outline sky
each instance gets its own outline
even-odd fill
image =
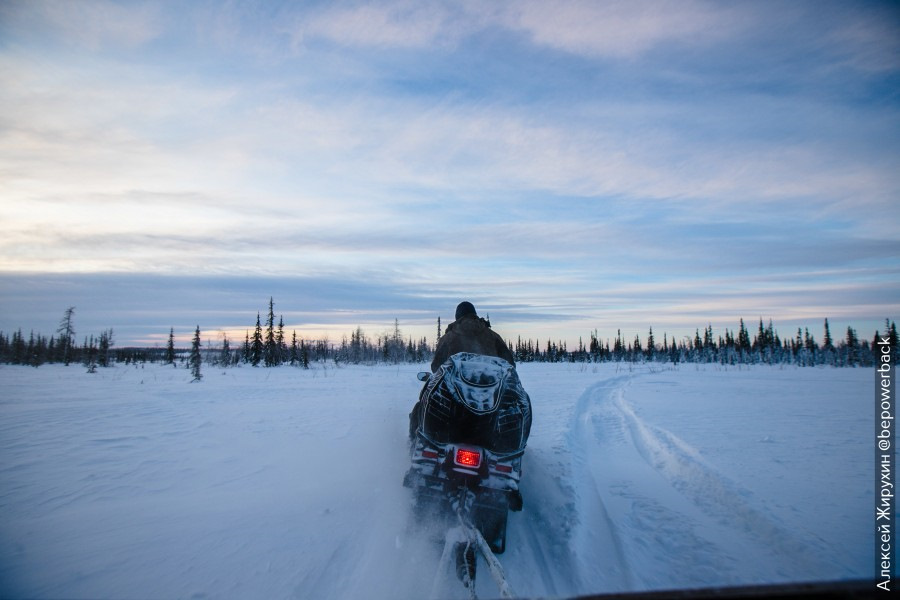
[[[807,326],[820,342],[825,317],[838,338],[850,325],[868,340],[886,319],[900,318],[900,4],[894,2],[600,1],[154,2],[3,0],[0,7],[0,331],[54,333],[66,308],[74,305],[77,336],[113,329],[117,346],[163,344],[171,328],[185,341],[199,325],[205,339],[241,338],[272,299],[289,332],[336,341],[359,325],[372,338],[392,328],[396,319],[405,335],[434,340],[438,316],[447,325],[459,300],[470,300],[506,339],[562,340],[573,346],[596,330],[601,339],[665,334],[678,340],[710,324],[717,334],[770,319],[785,338]]]

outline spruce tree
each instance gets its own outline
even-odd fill
[[[591,357],[592,362],[599,362],[600,357],[601,353],[601,343],[599,342],[597,329],[595,329],[591,334],[591,339],[589,343],[589,350]]]
[[[31,364],[36,367],[47,361],[50,355],[47,341],[45,337],[39,334],[38,334],[35,341],[35,345],[31,357]]]
[[[197,382],[202,379],[201,370],[201,351],[200,353],[201,344],[199,324],[196,328],[192,344],[189,362],[190,369],[193,377],[192,382]]]
[[[855,331],[848,325],[846,337],[847,357],[847,362],[852,366],[856,366],[859,361],[859,342],[858,337]]]
[[[263,359],[263,348],[262,331],[259,312],[258,313],[253,337],[250,350],[250,361],[253,367],[257,367]]]
[[[222,348],[219,361],[223,367],[228,367],[231,363],[231,353],[230,344],[228,339],[227,334],[223,334],[223,341]]]
[[[98,353],[98,362],[101,367],[108,367],[110,364],[110,349],[113,345],[113,330],[111,329],[105,331],[100,334]]]
[[[405,346],[399,326],[399,322],[396,317],[393,331],[389,338],[386,336],[384,344],[385,358],[395,364],[401,361],[406,351]]]
[[[23,333],[20,327],[17,332],[13,334],[12,343],[12,364],[25,364],[27,353],[27,348],[24,339]]]
[[[762,318],[760,316],[758,332],[755,340],[754,341],[754,349],[758,351],[762,355],[768,347],[767,341],[767,337],[765,331]]]
[[[249,363],[251,360],[251,346],[250,342],[249,331],[245,331],[245,341],[242,347],[241,354],[241,360],[245,363]]]
[[[818,347],[813,335],[809,334],[808,328],[804,328],[804,344],[806,348],[812,352],[818,351]]]
[[[280,316],[275,340],[276,348],[276,365],[281,365],[284,361],[287,354],[287,346],[285,340],[283,316]]]
[[[175,365],[175,358],[174,335],[174,328],[171,328],[167,344],[165,358],[165,364],[170,364]]]
[[[10,362],[10,353],[11,347],[10,343],[9,338],[4,335],[2,331],[0,331],[0,361],[8,363]],[[53,351],[53,339],[51,336],[51,343],[50,350]]]
[[[75,333],[73,320],[75,307],[68,307],[65,312],[57,331],[59,335],[59,343],[63,361],[67,367],[72,360],[75,340]]]
[[[84,348],[84,363],[88,368],[88,373],[95,373],[97,366],[97,348],[95,344],[95,340],[92,334],[88,340],[86,337]]]
[[[835,350],[829,324],[827,317],[824,321],[824,339],[822,347],[822,362],[825,364],[835,365]]]
[[[621,330],[617,328],[617,335],[614,344],[614,352],[616,361],[621,361],[623,357],[625,346],[624,342],[621,336]]]
[[[740,320],[740,327],[738,335],[738,343],[737,341],[738,348],[741,354],[741,362],[746,362],[751,348],[751,344],[748,332],[742,318]]]
[[[40,344],[40,335],[36,338],[33,329],[30,334],[30,338],[26,350],[26,365],[37,367],[41,364],[40,352],[39,348]]]
[[[274,327],[274,301],[270,296],[269,310],[266,323],[266,328],[264,348],[264,362],[266,367],[271,367],[277,365],[277,348]]]
[[[304,369],[309,369],[309,347],[302,338],[301,343],[300,356],[301,364]]]
[[[707,328],[704,330],[703,345],[706,362],[712,362],[714,357],[715,343],[713,336],[713,332],[711,324],[708,324]]]

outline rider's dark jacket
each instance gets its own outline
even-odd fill
[[[504,341],[498,334],[491,330],[488,322],[474,314],[468,314],[462,316],[454,322],[447,326],[446,330],[439,340],[431,366],[432,373],[436,371],[450,356],[460,352],[467,352],[502,358],[514,366],[515,362],[514,356]]]

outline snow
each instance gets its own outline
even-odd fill
[[[442,531],[411,519],[411,492],[400,485],[407,466],[407,415],[422,385],[414,378],[421,365],[216,370],[205,366],[203,380],[193,384],[186,368],[118,366],[88,374],[81,366],[0,367],[0,597],[133,598],[466,598],[467,593],[451,574],[436,572],[443,548]],[[874,372],[865,369],[681,366],[676,369],[608,364],[522,364],[517,370],[532,400],[534,423],[523,463],[524,511],[510,514],[507,552],[499,557],[513,590],[524,597],[541,597],[714,585],[870,578],[873,572]],[[480,597],[499,594],[483,562],[477,584]]]

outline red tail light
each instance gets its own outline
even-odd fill
[[[467,467],[476,468],[480,467],[481,457],[480,452],[476,451],[458,448],[456,452],[455,461],[458,465]]]

